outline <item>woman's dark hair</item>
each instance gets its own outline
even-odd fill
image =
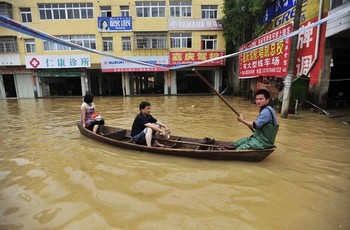
[[[103,29],[103,22],[106,22],[107,24],[107,29],[108,27],[108,21],[106,19],[102,19],[100,22],[100,28]]]
[[[144,101],[142,101],[139,106],[140,111],[143,109],[147,106],[151,106],[152,105],[148,102]]]
[[[270,99],[270,94],[268,90],[264,89],[260,89],[256,91],[255,96],[263,94],[266,99]]]
[[[94,95],[91,93],[86,93],[86,95],[84,97],[84,102],[89,104],[90,103],[94,102],[93,101]]]

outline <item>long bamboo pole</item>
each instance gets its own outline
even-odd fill
[[[229,104],[222,96],[221,94],[217,92],[213,86],[205,79],[205,77],[200,74],[197,70],[193,68],[192,71],[194,71],[199,78],[201,78],[202,81],[210,88],[211,88],[211,89],[228,107],[238,116],[240,116],[240,113],[239,113],[230,105]],[[252,132],[254,132],[254,129],[248,126],[247,127],[251,129]]]

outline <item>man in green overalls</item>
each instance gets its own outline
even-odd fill
[[[242,114],[237,118],[239,122],[241,122],[251,128],[254,128],[254,133],[249,137],[239,139],[235,144],[235,148],[238,150],[249,149],[264,149],[271,148],[275,147],[274,142],[275,144],[275,139],[277,134],[279,125],[278,125],[274,110],[269,104],[270,100],[270,93],[265,89],[261,89],[256,92],[255,97],[255,102],[260,108],[259,116],[257,118],[254,122],[245,120]]]

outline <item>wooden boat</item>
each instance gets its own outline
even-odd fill
[[[77,125],[81,134],[89,138],[121,148],[160,154],[202,159],[215,160],[233,160],[259,162],[263,160],[276,149],[275,148],[260,150],[230,150],[225,148],[225,147],[233,144],[229,141],[216,141],[212,144],[203,143],[203,139],[177,136],[171,136],[170,139],[158,139],[158,142],[165,145],[165,147],[150,147],[133,143],[130,136],[130,130],[109,126],[104,126],[102,131],[103,135],[93,133],[91,130],[83,127],[78,120]]]

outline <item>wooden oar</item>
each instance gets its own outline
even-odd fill
[[[192,71],[193,71],[198,75],[196,76],[200,77],[203,82],[206,83],[207,86],[218,96],[237,116],[240,116],[240,114],[231,106],[229,104],[222,96],[221,94],[217,92],[213,86],[205,79],[205,77],[200,74],[197,70],[193,68]],[[247,127],[251,129],[252,132],[254,132],[254,129],[248,126]]]

